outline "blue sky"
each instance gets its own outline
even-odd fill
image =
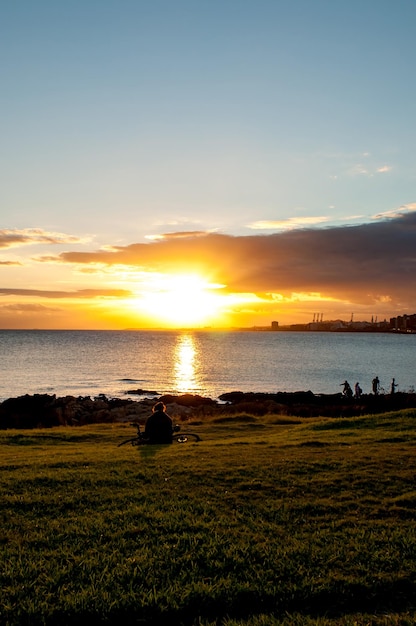
[[[283,233],[294,228],[328,228],[369,223],[416,210],[415,101],[415,41],[416,5],[414,1],[339,0],[175,1],[108,0],[22,1],[3,4],[1,20],[0,175],[1,248],[0,287],[43,288],[56,280],[54,266],[45,263],[45,256],[73,250],[86,251],[151,241],[151,237],[178,232],[219,233],[237,237]],[[65,269],[68,288],[76,289],[73,267]],[[6,244],[21,234],[26,244]],[[44,259],[38,270],[33,259],[42,254]]]

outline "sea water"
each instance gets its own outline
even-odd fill
[[[398,384],[397,391],[412,391],[416,385],[416,336],[385,333],[358,333],[227,331],[88,331],[0,330],[0,400],[25,394],[45,393],[58,395],[126,397],[139,399],[150,392],[179,394],[190,393],[216,398],[222,393],[236,390],[266,392],[310,390],[314,393],[336,393],[342,390],[341,382],[348,380],[352,387],[358,380],[364,392],[370,392],[372,378],[378,375],[382,387],[388,394],[393,376]],[[140,390],[139,396],[130,392]]]

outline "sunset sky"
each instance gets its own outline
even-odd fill
[[[381,319],[416,311],[416,2],[412,0],[220,0],[19,0],[2,5],[0,28],[0,139],[0,328],[107,328],[247,326],[309,322],[317,312],[325,319]]]

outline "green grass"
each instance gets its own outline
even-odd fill
[[[24,431],[0,431],[0,623],[6,625],[68,625],[87,620],[91,624],[156,624],[213,626],[320,625],[408,625],[416,623],[416,454],[416,410],[348,419],[235,416],[231,419],[212,419],[191,428],[202,437],[202,442],[168,446],[116,447],[119,442],[135,433],[126,424]]]

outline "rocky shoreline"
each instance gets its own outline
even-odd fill
[[[175,421],[202,420],[206,417],[221,417],[245,414],[259,416],[268,414],[304,417],[322,416],[327,417],[347,417],[386,412],[416,407],[416,394],[398,392],[394,394],[379,395],[367,394],[358,399],[347,399],[341,393],[333,394],[315,394],[311,391],[264,393],[232,391],[221,395],[218,400],[190,394],[176,395],[160,395],[155,392],[147,392],[150,397],[137,401],[129,399],[109,398],[102,394],[95,397],[71,396],[58,397],[54,395],[42,394],[26,395],[8,399],[0,403],[0,429],[25,429],[61,426],[79,426],[88,424],[136,421],[144,422],[155,402],[160,400],[166,404],[169,413]]]

